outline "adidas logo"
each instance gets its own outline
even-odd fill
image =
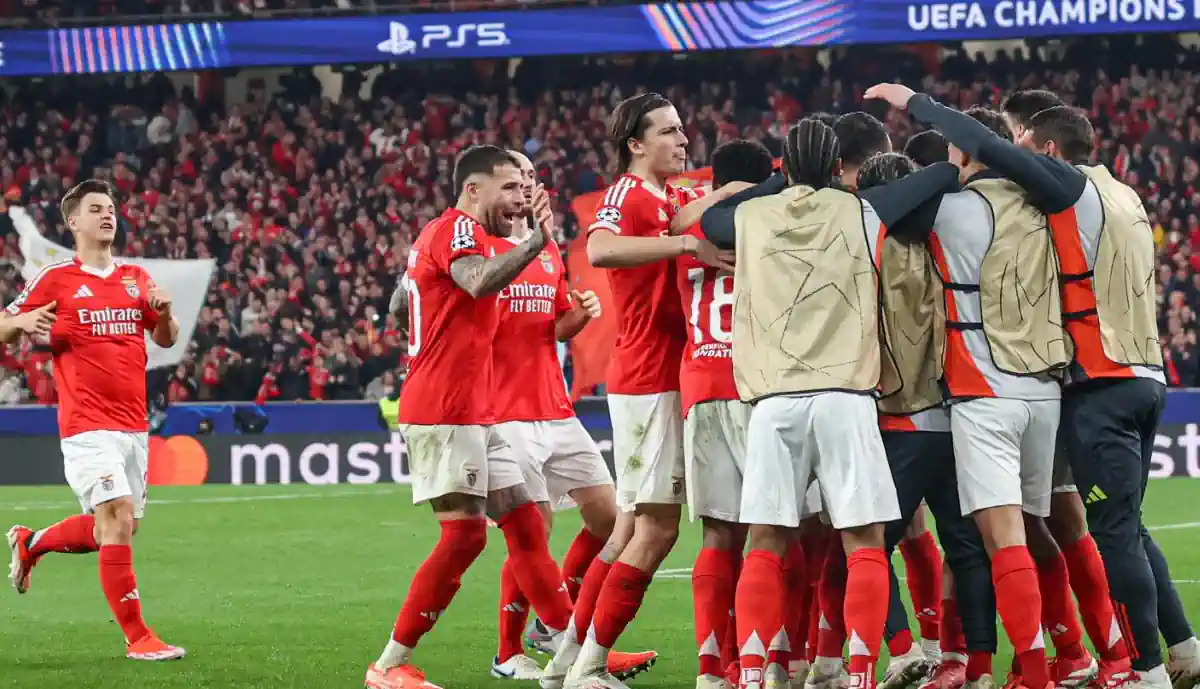
[[[439,617],[441,613],[437,611],[433,612],[423,612],[419,614],[427,619],[432,622],[436,622]]]
[[[1101,501],[1107,499],[1107,496],[1102,489],[1097,486],[1093,486],[1087,495],[1085,502],[1085,504],[1090,505]]]
[[[88,286],[84,285],[78,289],[74,295],[74,298],[79,299],[93,297],[94,295]]]
[[[140,596],[137,589],[134,589],[128,593],[121,598],[119,602],[129,602],[136,601],[140,600]]]

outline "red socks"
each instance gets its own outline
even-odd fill
[[[992,575],[998,614],[1014,649],[1014,663],[1019,663],[1024,684],[1032,689],[1044,687],[1050,681],[1041,629],[1041,612],[1042,604],[1035,565],[1026,545],[1003,547],[992,556]]]
[[[137,642],[151,633],[144,621],[133,566],[131,545],[105,545],[99,549],[99,573],[102,589],[115,619],[121,628],[127,643]]]
[[[912,648],[914,641],[911,631],[908,629],[902,629],[887,641],[890,656],[894,657],[902,655],[908,652]]]
[[[942,598],[942,557],[932,532],[926,531],[919,538],[900,542],[899,548],[905,562],[907,582],[915,614],[918,620],[921,638],[938,640],[940,602]]]
[[[40,557],[50,552],[78,554],[96,552],[99,548],[94,536],[95,520],[93,516],[80,514],[69,517],[36,533],[29,551],[33,557]]]
[[[994,659],[990,653],[983,651],[970,651],[968,654],[968,660],[966,666],[966,677],[967,681],[978,681],[983,675],[993,675],[992,661]]]
[[[501,585],[500,594],[498,662],[503,663],[512,657],[523,653],[523,644],[522,635],[527,618],[529,605],[527,600],[521,591],[514,573],[512,559],[508,557],[503,564],[500,577]]]
[[[842,542],[839,534],[833,533],[826,544],[826,552],[821,579],[818,587],[817,594],[820,618],[817,635],[816,657],[841,658],[846,640],[846,624],[843,616],[846,603],[847,575],[847,564]]]
[[[874,669],[880,650],[889,602],[890,581],[887,557],[882,549],[870,548],[860,548],[846,558],[847,570],[844,615],[844,623],[848,636],[849,670],[852,686],[868,689],[875,686]]]
[[[578,597],[576,598],[573,619],[575,627],[576,643],[582,644],[592,623],[598,599],[604,586],[605,581],[613,565],[605,562],[598,557],[593,560],[584,577]]]
[[[593,636],[598,645],[606,649],[611,649],[628,624],[632,621],[640,607],[646,590],[652,579],[653,573],[643,571],[625,563],[618,561],[612,565],[597,601],[591,627]]]
[[[415,647],[419,639],[432,628],[436,619],[448,606],[460,586],[462,575],[485,548],[487,539],[487,523],[483,518],[441,521],[441,535],[437,544],[413,577],[406,599],[398,616],[392,638],[398,643],[410,648]]]
[[[939,634],[940,648],[943,653],[967,654],[966,642],[956,598],[947,598],[942,600]]]
[[[692,573],[692,583],[695,637],[699,653],[699,674],[723,678],[724,666],[721,661],[721,645],[727,634],[730,618],[730,612],[734,603],[734,566],[732,553],[714,548],[702,548],[695,562]]]
[[[1069,581],[1079,604],[1084,626],[1101,659],[1112,662],[1126,659],[1129,654],[1124,639],[1117,634],[1110,637],[1110,633],[1120,627],[1116,624],[1105,568],[1095,542],[1090,534],[1085,534],[1082,538],[1064,547],[1062,553],[1069,575]]]
[[[513,562],[513,572],[521,589],[539,615],[540,619],[550,628],[557,631],[566,630],[572,612],[570,600],[565,588],[559,568],[549,551],[543,517],[534,503],[527,503],[511,510],[497,522],[505,537],[510,558]]]
[[[805,568],[805,557],[799,540],[792,540],[785,555],[784,566],[785,599],[784,606],[784,626],[787,642],[786,650],[780,649],[772,655],[769,662],[776,662],[787,669],[791,660],[802,658],[804,654],[804,631],[807,609],[811,602]]]
[[[1039,587],[1042,599],[1042,625],[1050,634],[1057,656],[1073,659],[1083,657],[1087,652],[1082,645],[1082,633],[1070,585],[1066,561],[1060,552],[1036,562]]]
[[[742,682],[761,681],[767,660],[768,647],[782,630],[784,623],[784,600],[785,585],[782,558],[766,550],[751,550],[745,559],[743,570],[737,584],[735,607]]]
[[[721,644],[721,662],[723,667],[727,667],[732,663],[736,662],[740,653],[737,641],[736,619],[734,607],[731,603],[725,637]],[[744,561],[744,542],[736,552],[732,553],[734,591],[736,596],[736,584],[740,577]]]
[[[569,598],[573,602],[577,600],[583,580],[592,562],[599,554],[605,545],[606,541],[597,537],[586,528],[582,528],[574,539],[563,560],[562,569],[563,580],[566,585]]]

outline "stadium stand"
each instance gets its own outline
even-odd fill
[[[296,70],[274,94],[253,86],[242,103],[226,103],[182,89],[160,74],[134,85],[95,78],[13,82],[0,112],[0,186],[7,204],[23,204],[56,243],[71,244],[54,204],[64,188],[94,170],[114,180],[126,199],[122,238],[125,255],[178,258],[214,256],[220,267],[187,357],[176,369],[156,372],[154,386],[165,401],[377,398],[402,377],[404,336],[395,322],[381,315],[417,231],[447,205],[450,166],[456,153],[475,142],[507,145],[528,152],[555,196],[565,240],[578,230],[568,207],[575,195],[603,188],[613,175],[616,155],[605,139],[605,120],[613,103],[643,87],[661,91],[680,106],[695,166],[704,166],[713,147],[736,136],[759,138],[774,148],[789,124],[809,113],[859,110],[862,88],[882,78],[903,78],[957,107],[996,104],[1004,90],[1048,86],[1090,112],[1098,128],[1100,160],[1143,193],[1162,255],[1159,279],[1162,341],[1171,385],[1192,386],[1200,376],[1196,313],[1200,305],[1199,208],[1200,54],[1166,37],[1140,49],[1138,66],[1127,63],[1120,39],[1080,39],[1061,44],[1051,59],[1047,49],[999,53],[990,61],[955,50],[932,66],[911,50],[865,46],[835,53],[824,65],[815,50],[666,57],[525,59],[509,72],[508,62],[423,63],[391,68],[373,82],[367,97],[357,98],[362,76],[348,71],[340,99],[321,99],[321,86],[308,70]],[[16,350],[4,353],[0,402],[54,401],[47,356]],[[0,213],[0,298],[7,302],[19,287],[20,255],[8,217]],[[898,147],[914,132],[907,116],[885,115]],[[877,102],[865,108],[885,117]]]

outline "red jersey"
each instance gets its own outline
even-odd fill
[[[608,274],[618,322],[617,334],[605,384],[610,394],[641,395],[679,390],[679,366],[686,340],[686,321],[681,307],[676,280],[676,261],[662,261],[641,266],[609,269]],[[670,218],[694,196],[689,190],[671,186],[661,189],[638,177],[627,174],[621,176],[606,192],[587,231],[606,230],[624,236],[656,237],[668,235]]]
[[[680,371],[682,407],[685,417],[692,406],[705,401],[739,399],[734,380],[732,360],[733,274],[703,264],[691,256],[683,256],[678,261],[678,281],[681,304],[688,316],[687,339]],[[689,228],[687,233],[703,238],[699,225]]]
[[[454,208],[450,208],[424,228],[411,248],[404,280],[408,291],[409,367],[400,393],[398,421],[405,424],[428,425],[488,425],[493,423],[489,395],[479,392],[488,390],[491,367],[491,342],[497,323],[496,295],[488,295],[475,299],[457,285],[450,274],[450,263],[466,256],[485,256],[490,240],[476,220]]]
[[[499,296],[499,321],[492,349],[493,401],[497,423],[512,421],[543,421],[569,418],[575,414],[567,396],[565,382],[558,357],[555,327],[557,319],[572,308],[562,259],[555,245],[547,246]],[[509,239],[492,237],[491,242],[497,255],[512,250],[516,244]]]
[[[158,315],[147,304],[147,293],[155,284],[143,267],[117,260],[105,271],[82,264],[77,258],[47,266],[33,278],[7,308],[8,314],[17,315],[56,301],[57,320],[51,331],[50,340],[58,399],[58,423],[61,438],[96,430],[143,432],[148,431],[146,381],[147,349],[145,333],[157,327]]]

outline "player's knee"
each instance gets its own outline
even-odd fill
[[[884,524],[870,524],[863,526],[846,528],[840,530],[844,551],[849,554],[861,549],[882,549],[884,545]]]
[[[744,540],[744,536],[739,538],[744,532],[744,526],[730,522],[709,518],[702,518],[702,547],[732,552]],[[799,538],[794,534],[792,538]]]
[[[472,561],[483,553],[487,543],[487,523],[481,519],[470,520],[478,524],[477,528],[456,531],[451,545],[463,558]]]
[[[614,531],[618,516],[618,511],[615,501],[615,492],[611,486],[596,486],[577,490],[572,493],[572,499],[579,505],[580,515],[584,524],[591,534],[603,539],[608,539]]]
[[[1050,532],[1060,548],[1064,548],[1083,538],[1088,532],[1085,509],[1080,495],[1076,492],[1053,494],[1051,502],[1051,510],[1050,515],[1046,522]]]
[[[635,533],[639,539],[654,550],[664,555],[674,546],[679,534],[680,509],[676,505],[654,505],[652,506],[639,506],[635,519]]]
[[[1060,552],[1059,547],[1049,530],[1046,520],[1027,513],[1023,513],[1026,541],[1030,554],[1035,560],[1040,562],[1056,558]]]
[[[1014,505],[1005,505],[978,510],[972,515],[978,526],[984,543],[990,555],[1003,548],[1014,546],[1022,546],[1026,544],[1025,527],[1021,507]]]
[[[786,554],[790,540],[789,530],[782,527],[767,525],[750,525],[748,533],[748,541],[750,550],[763,550],[782,557]]]
[[[132,500],[127,497],[109,501],[97,506],[95,510],[96,528],[99,545],[127,545],[131,543],[135,527],[134,510]]]
[[[489,517],[498,522],[504,518],[511,511],[526,504],[530,504],[532,499],[525,485],[520,483],[518,485],[490,491],[487,497],[487,513]]]

